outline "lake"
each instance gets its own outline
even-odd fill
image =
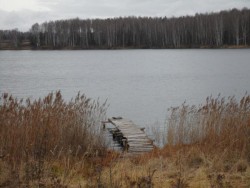
[[[65,99],[68,100],[75,96],[79,91],[94,99],[100,98],[100,101],[107,99],[110,106],[108,110],[108,116],[122,116],[130,119],[142,126],[155,124],[161,124],[165,121],[168,108],[180,105],[185,101],[190,105],[203,103],[207,96],[212,95],[216,97],[219,93],[223,96],[230,96],[234,95],[238,98],[250,91],[250,49],[223,49],[217,50],[197,49],[190,49],[188,50],[94,50],[72,51],[0,51],[0,93],[6,92],[11,93],[16,97],[21,98],[29,97],[33,99],[44,96],[52,91],[61,90]]]

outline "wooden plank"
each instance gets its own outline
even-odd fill
[[[135,148],[129,148],[128,151],[146,151],[144,152],[148,151],[152,151],[154,149],[152,148],[139,148],[141,149]]]
[[[132,142],[136,142],[136,141],[140,142],[144,142],[153,143],[149,141],[151,140],[148,140],[144,137],[139,138],[141,137],[124,137],[128,140],[127,141]]]
[[[136,136],[140,137],[144,137],[149,138],[144,134],[134,134],[130,133],[132,134],[128,133],[123,133],[125,134],[132,137],[138,137]],[[121,132],[122,132],[122,131],[121,130]]]
[[[152,144],[144,143],[129,143],[129,146],[139,146],[144,147],[145,146],[146,147],[151,146],[149,147],[153,147]]]
[[[130,142],[133,143],[147,143],[153,145],[151,144],[153,143],[148,140],[138,140],[140,139],[136,140],[137,139],[132,140],[128,139],[127,142],[130,143]]]
[[[140,148],[145,147],[152,147],[153,149],[153,146],[151,145],[137,144],[129,144],[129,147],[142,147]]]
[[[140,149],[142,150],[136,149],[130,149],[127,151],[132,152],[149,152],[153,150],[151,149]]]
[[[134,147],[130,147],[132,148],[128,148],[128,150],[135,150],[139,151],[146,150],[153,150],[153,148],[142,148]]]
[[[152,140],[149,139],[143,130],[135,125],[131,120],[127,120],[120,117],[116,118],[109,118],[108,121],[114,125],[118,131],[112,131],[121,141],[122,137],[126,139],[124,141],[129,145],[128,152],[137,153],[141,153],[150,151],[154,148]]]
[[[145,143],[149,143],[152,144],[152,142],[149,142],[151,141],[144,138],[145,139],[130,138],[132,139],[127,138],[127,141],[132,142],[136,142],[143,143],[141,142]]]
[[[136,139],[137,138],[137,139],[146,139],[147,137],[143,135],[143,136],[138,136],[138,135],[126,135],[126,136],[128,139],[133,139],[133,138]],[[125,136],[125,135],[124,135]]]
[[[138,138],[136,137],[141,138],[147,138],[147,136],[143,134],[133,134],[125,133],[121,131],[125,137],[126,136],[127,136],[131,138],[133,137]]]
[[[145,135],[146,137],[146,134],[137,130],[133,131],[134,130],[125,130],[119,129],[121,132],[134,135],[137,134],[141,135]]]
[[[147,147],[142,148],[136,147],[131,147],[127,149],[130,150],[153,150],[155,148],[151,147],[149,147],[145,148]]]

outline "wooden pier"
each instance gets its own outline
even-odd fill
[[[154,147],[153,142],[145,133],[143,128],[138,127],[130,120],[123,119],[122,117],[112,117],[114,118],[109,118],[108,121],[104,122],[103,123],[104,128],[106,123],[110,123],[115,126],[114,127],[114,128],[109,129],[113,136],[113,139],[117,141],[123,148],[125,152],[138,154],[136,153],[143,153],[151,151]]]

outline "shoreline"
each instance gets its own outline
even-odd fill
[[[160,48],[154,48],[136,47],[124,47],[104,48],[97,48],[93,47],[87,48],[81,48],[77,47],[71,48],[66,47],[60,48],[42,47],[37,48],[29,47],[12,47],[0,48],[0,51],[19,51],[23,50],[40,51],[58,51],[63,50],[67,51],[84,50],[163,50],[163,49],[167,50],[180,49],[180,50],[185,49],[217,49],[215,50],[222,49],[250,49],[250,47],[248,44],[247,46],[243,45],[235,46],[237,45],[225,45],[223,46],[217,47],[209,46],[191,47],[182,47],[176,48],[172,47]]]

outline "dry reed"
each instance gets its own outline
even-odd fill
[[[151,152],[138,156],[113,161],[108,167],[103,166],[98,173],[96,186],[105,187],[168,187],[172,188],[201,187],[250,187],[250,168],[249,170],[250,154],[250,96],[245,95],[239,102],[233,97],[225,98],[216,98],[208,97],[205,104],[198,106],[189,106],[184,103],[182,106],[171,109],[170,117],[166,121],[166,132],[161,133],[160,128],[153,127],[151,131],[156,141],[164,143],[165,140],[162,134],[165,134],[166,141],[163,148],[156,148]]]
[[[196,106],[189,106],[185,104],[179,107],[171,109],[171,114],[166,123],[166,140],[158,129],[152,129],[155,136],[166,143],[162,149],[156,148],[152,152],[138,156],[124,158],[119,154],[106,150],[105,143],[98,126],[105,115],[106,105],[100,105],[98,101],[92,101],[84,96],[77,95],[75,99],[67,103],[62,98],[60,92],[50,93],[47,97],[32,102],[28,99],[24,102],[6,94],[2,96],[0,106],[0,186],[5,187],[63,187],[67,186],[88,187],[219,187],[250,187],[250,171],[249,167],[250,157],[250,96],[246,95],[238,102],[234,97],[222,98],[216,98],[208,97],[204,105]]]
[[[40,182],[46,170],[45,169],[46,164],[59,162],[64,166],[63,170],[64,176],[69,175],[68,169],[77,163],[81,162],[82,159],[91,156],[98,156],[103,154],[106,150],[105,140],[102,136],[100,128],[100,123],[105,117],[106,107],[106,103],[100,105],[99,101],[94,101],[79,93],[75,98],[68,102],[64,101],[60,91],[48,94],[45,98],[32,101],[29,99],[17,99],[10,95],[5,93],[0,99],[0,157],[12,172],[16,172],[23,185],[25,181],[28,186],[31,179],[35,179]],[[23,170],[21,175],[22,167]]]
[[[184,103],[181,107],[171,109],[171,114],[167,122],[167,145],[182,145],[189,144],[196,145],[202,152],[209,153],[216,153],[238,158],[247,158],[250,162],[250,145],[249,147],[250,139],[250,95],[246,95],[238,102],[235,97],[221,98],[218,96],[217,98],[207,97],[205,105],[195,106],[189,106]]]

